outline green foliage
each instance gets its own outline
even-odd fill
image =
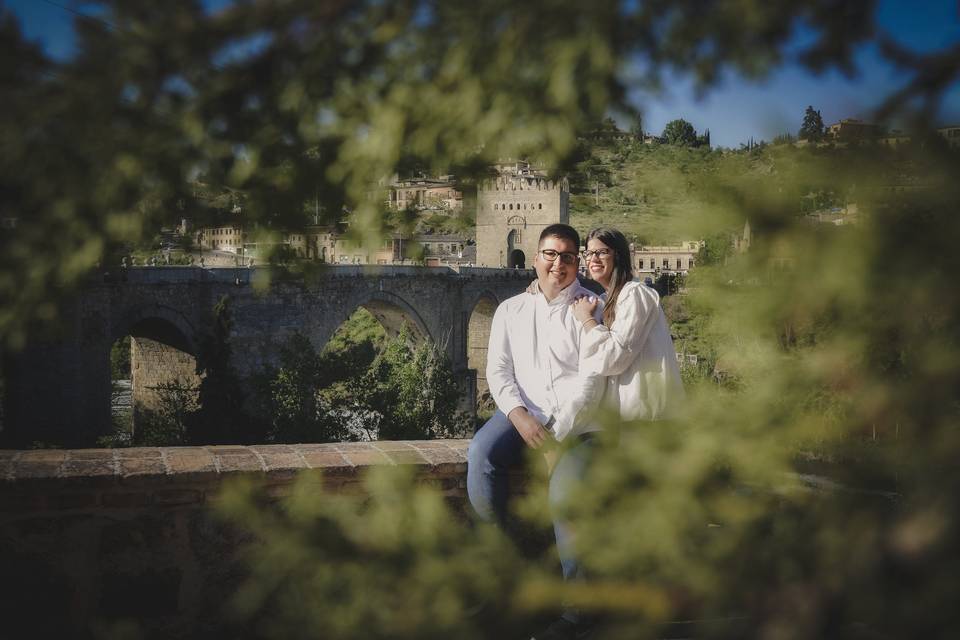
[[[231,364],[230,331],[233,323],[230,308],[230,298],[224,295],[213,308],[214,321],[212,332],[201,339],[197,356],[197,374],[202,377],[199,388],[199,407],[192,417],[192,425],[188,432],[191,443],[204,444],[260,441],[263,437],[258,427],[249,421],[243,412],[244,394],[238,377]]]
[[[676,119],[667,123],[662,134],[662,137],[666,143],[678,146],[695,146],[697,142],[697,134],[692,124],[682,119]]]
[[[175,380],[158,385],[151,389],[156,398],[156,404],[152,409],[138,411],[132,444],[139,446],[181,446],[197,441],[194,433],[200,398],[197,386],[186,380]]]
[[[383,468],[371,473],[363,482],[370,499],[325,491],[317,477],[300,476],[290,498],[275,506],[262,508],[263,495],[257,487],[233,483],[218,507],[231,521],[253,533],[260,542],[247,548],[250,570],[230,605],[244,631],[242,637],[359,639],[398,638],[485,638],[498,636],[531,615],[509,599],[520,583],[534,575],[510,544],[492,528],[471,529],[449,509],[439,494],[415,483],[413,477],[401,468]],[[481,603],[497,615],[475,613]]]
[[[960,459],[960,323],[957,155],[932,145],[898,151],[752,146],[744,152],[617,143],[596,152],[612,178],[596,205],[589,194],[574,195],[577,226],[604,221],[650,238],[711,237],[750,221],[756,240],[746,255],[707,258],[691,279],[681,315],[710,368],[693,383],[681,423],[625,425],[564,513],[575,528],[590,580],[583,588],[544,574],[531,581],[516,554],[445,518],[439,497],[395,478],[372,480],[369,499],[324,495],[304,484],[290,506],[263,506],[254,494],[223,503],[260,538],[237,603],[251,634],[266,637],[519,637],[515,604],[553,609],[564,599],[611,616],[609,637],[660,637],[655,624],[674,617],[693,620],[692,636],[784,638],[955,637],[960,626],[955,600],[958,566]],[[56,65],[26,41],[6,12],[0,19],[2,112],[0,116],[0,209],[19,218],[15,231],[0,234],[0,335],[6,348],[22,345],[29,328],[58,321],[57,293],[72,292],[106,255],[153,233],[164,215],[196,206],[189,181],[197,176],[247,194],[242,210],[250,221],[277,228],[303,219],[303,201],[317,197],[329,222],[349,207],[353,235],[375,243],[386,228],[372,186],[404,164],[451,168],[458,174],[477,173],[498,157],[531,157],[559,171],[587,158],[576,154],[576,137],[615,110],[630,111],[626,99],[640,84],[624,68],[644,69],[644,86],[653,86],[667,67],[691,72],[703,90],[731,69],[760,76],[789,52],[811,68],[847,67],[857,46],[875,35],[872,2],[848,3],[838,12],[834,1],[613,3],[359,1],[345,9],[314,2],[242,3],[208,16],[197,2],[94,2],[91,10],[109,23],[79,22],[78,57]],[[424,397],[413,381],[430,376],[446,388],[439,356],[394,341],[374,365],[381,375],[337,382],[398,412],[381,414],[384,433],[438,432],[425,408],[448,410],[445,394]],[[201,430],[186,429],[192,442],[248,441],[237,415],[243,399],[229,369],[229,311],[218,304],[217,329],[199,353]],[[882,51],[901,66],[904,90],[887,104],[919,108],[917,123],[933,123],[944,90],[954,85],[960,63],[957,48],[914,54],[883,38]],[[304,384],[316,371],[309,359],[295,360],[275,386],[285,419],[312,412]],[[803,197],[812,192],[823,202],[856,203],[860,213],[845,226],[815,225],[802,214]],[[486,594],[499,627],[490,633],[464,611]],[[746,621],[735,631],[707,622],[734,616]],[[802,23],[804,42],[787,41]]]
[[[408,329],[404,327],[377,358],[364,377],[364,386],[369,390],[364,396],[371,408],[383,416],[379,431],[379,439],[390,440],[453,437],[464,437],[468,432],[468,417],[459,410],[462,398],[462,391],[453,375],[449,360],[441,346],[426,340],[413,347]]]
[[[719,232],[704,238],[703,243],[696,256],[695,260],[695,264],[699,266],[705,266],[723,264],[732,253],[733,249],[731,232]]]
[[[812,142],[817,142],[823,139],[824,135],[824,124],[819,110],[814,110],[812,106],[808,106],[805,111],[804,118],[797,137],[802,140],[806,140]]]
[[[772,145],[793,145],[796,141],[798,139],[788,132],[779,134],[774,137],[771,142]]]
[[[335,377],[338,371],[350,373],[365,370],[373,361],[377,353],[381,350],[386,339],[386,333],[377,319],[366,309],[360,308],[340,327],[324,348],[322,356],[328,361],[322,367]],[[333,380],[342,379],[334,377]]]
[[[129,380],[131,375],[131,340],[130,336],[125,336],[114,343],[111,347],[110,356],[111,380]]]
[[[271,442],[323,442],[341,440],[343,435],[333,420],[326,420],[318,404],[318,389],[324,384],[325,374],[322,361],[317,355],[308,338],[299,333],[292,336],[281,348],[279,367],[269,375],[266,391],[268,395],[270,428],[266,439]]]
[[[384,342],[383,329],[367,311],[356,313],[333,338],[321,354],[317,354],[306,337],[296,333],[283,345],[279,365],[262,373],[255,384],[262,403],[257,412],[270,425],[265,439],[271,442],[322,442],[362,439],[426,439],[466,435],[468,418],[459,409],[463,395],[443,349],[428,340],[415,345],[407,328],[392,340]]]
[[[77,21],[77,56],[57,64],[26,40],[8,11],[0,19],[0,39],[6,52],[0,74],[5,106],[0,122],[4,149],[0,208],[20,218],[17,231],[0,239],[0,336],[9,347],[21,344],[34,321],[56,322],[58,293],[77,285],[120,246],[149,237],[172,215],[204,219],[206,211],[227,212],[237,203],[250,226],[293,228],[306,222],[303,203],[314,202],[325,222],[337,222],[347,206],[353,235],[373,247],[383,231],[379,201],[370,187],[404,167],[449,168],[459,176],[476,175],[499,157],[530,157],[559,171],[570,167],[578,134],[614,112],[633,113],[629,100],[634,87],[657,87],[665,68],[690,72],[701,90],[713,85],[725,69],[759,76],[775,66],[787,48],[786,37],[801,22],[811,36],[788,50],[811,68],[848,65],[854,47],[874,34],[871,2],[836,12],[828,0],[783,3],[772,9],[758,0],[736,5],[687,1],[670,3],[432,2],[413,0],[385,4],[374,0],[351,3],[350,10],[320,10],[308,0],[280,3],[236,3],[210,14],[200,2],[179,2],[169,6],[143,0],[100,0],[83,5],[97,20]],[[946,72],[921,76],[927,102],[935,102],[949,82],[956,55],[937,59]],[[900,57],[906,87],[939,52]],[[644,75],[623,73],[627,60]],[[197,177],[213,195],[197,194]]]
[[[704,638],[769,636],[838,638],[952,636],[960,626],[953,604],[960,514],[947,497],[960,488],[957,389],[960,385],[960,300],[951,279],[960,268],[949,242],[960,230],[955,216],[957,156],[928,151],[908,161],[937,188],[891,193],[884,186],[887,175],[899,175],[894,154],[776,156],[787,179],[765,187],[749,181],[729,196],[751,222],[755,239],[749,251],[699,266],[682,294],[663,298],[679,351],[699,355],[696,367],[684,370],[688,393],[684,419],[670,424],[617,424],[618,440],[601,440],[601,455],[579,491],[558,511],[572,524],[589,579],[584,585],[566,584],[549,571],[529,572],[529,565],[511,555],[511,583],[502,583],[495,556],[485,556],[487,586],[470,596],[494,598],[495,618],[508,628],[499,635],[521,636],[526,630],[518,610],[500,602],[522,603],[521,613],[571,603],[604,616],[601,637],[664,637],[663,625],[670,619],[692,620],[683,633]],[[285,561],[288,568],[271,577],[266,560],[259,559],[253,584],[296,584],[325,603],[322,616],[305,617],[304,608],[256,601],[245,610],[279,634],[304,626],[369,614],[366,579],[385,575],[378,587],[421,603],[434,586],[398,576],[393,556],[355,547],[318,556],[330,538],[304,533],[316,528],[285,522],[265,535],[262,559],[290,548],[286,535],[319,542]],[[842,191],[852,176],[858,177],[859,219],[848,226],[812,225],[800,210],[800,199],[815,174],[829,190]],[[453,604],[459,623],[417,603],[413,617],[421,633],[474,634],[479,623]],[[330,583],[313,575],[337,576],[352,554],[362,555],[370,573],[345,585],[335,605],[329,599]],[[438,573],[456,581],[460,556],[436,542],[436,553],[416,550],[406,568],[415,573],[424,557],[432,557]],[[544,478],[535,477],[518,516],[530,527],[538,526],[545,511]],[[370,498],[350,502],[352,510],[395,500],[407,511],[415,508],[389,484],[369,486]],[[366,512],[350,520],[360,530],[393,532],[406,526],[397,512],[387,524]],[[381,371],[413,362],[412,352],[395,341],[380,358]],[[906,272],[890,255],[925,261],[928,268]],[[382,622],[415,635],[404,623],[374,615],[374,637]],[[418,541],[442,534],[427,526]],[[333,531],[352,530],[316,517]],[[470,532],[464,543],[477,545],[478,533]],[[854,158],[857,168],[838,172]],[[427,609],[434,620],[415,617]]]

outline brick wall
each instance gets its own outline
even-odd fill
[[[465,508],[466,439],[436,441],[116,449],[0,451],[0,561],[9,595],[0,598],[3,638],[86,637],[93,629],[132,617],[149,637],[190,637],[221,632],[218,613],[244,571],[237,552],[249,535],[219,520],[211,509],[226,478],[245,476],[265,483],[269,495],[280,498],[289,492],[298,473],[316,474],[325,486],[337,491],[359,490],[363,471],[373,465],[414,465],[423,481],[439,488],[457,508]]]

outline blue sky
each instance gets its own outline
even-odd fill
[[[696,99],[689,79],[674,75],[664,95],[635,97],[643,112],[645,129],[658,134],[670,119],[685,118],[699,130],[710,129],[713,145],[735,147],[749,139],[769,139],[781,132],[797,132],[807,104],[819,109],[827,125],[849,116],[867,118],[883,97],[903,84],[903,77],[882,59],[874,48],[864,47],[856,54],[857,76],[849,79],[834,70],[818,76],[793,64],[787,64],[760,83],[732,76],[701,99]],[[881,0],[877,16],[880,28],[906,46],[922,51],[934,50],[960,42],[960,1],[952,0]],[[70,0],[0,0],[20,18],[22,29],[28,38],[40,42],[49,55],[61,59],[69,56],[73,49],[72,24],[75,15],[60,6],[74,7]],[[948,94],[936,124],[960,124],[960,82]],[[204,4],[212,10],[227,4],[230,0],[205,0]]]

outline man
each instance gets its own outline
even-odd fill
[[[468,495],[474,509],[482,519],[502,524],[506,521],[510,469],[522,463],[526,447],[540,450],[554,441],[567,440],[571,441],[553,467],[550,482],[550,506],[560,504],[584,474],[593,444],[591,433],[600,429],[581,418],[590,412],[591,403],[577,416],[566,415],[561,409],[572,396],[596,397],[602,389],[603,377],[578,377],[579,345],[583,326],[575,320],[570,304],[577,298],[594,294],[580,286],[577,279],[580,241],[577,232],[569,225],[555,224],[547,227],[541,234],[534,264],[537,275],[535,293],[522,293],[501,303],[494,314],[488,350],[487,381],[498,410],[475,435],[468,452]],[[572,548],[569,528],[555,519],[554,528],[565,579],[576,579],[581,573]],[[577,611],[570,609],[538,639],[547,638],[577,637],[585,625]],[[596,309],[598,321],[603,309]]]

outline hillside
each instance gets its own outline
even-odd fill
[[[604,224],[616,227],[645,244],[667,244],[703,236],[726,227],[742,224],[730,207],[733,190],[767,182],[783,158],[778,158],[773,151],[738,151],[665,145],[645,145],[639,142],[629,141],[584,148],[585,158],[579,162],[571,179],[571,223],[578,229],[585,230]]]
[[[584,145],[574,171],[570,174],[571,196],[571,223],[582,232],[602,224],[617,227],[641,243],[653,245],[705,237],[741,227],[746,218],[760,222],[774,211],[802,214],[860,202],[907,185],[909,189],[930,180],[924,177],[936,172],[940,160],[920,159],[917,148],[892,148],[875,145],[856,147],[796,147],[792,145],[762,145],[749,150],[694,148],[662,144],[649,146],[629,139],[604,145]]]

